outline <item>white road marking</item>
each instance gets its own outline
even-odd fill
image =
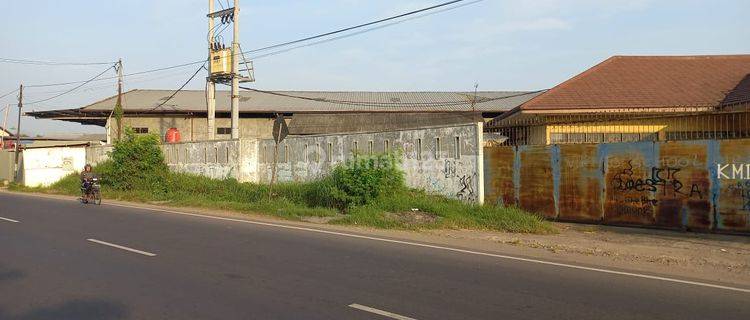
[[[128,251],[140,254],[147,256],[152,257],[156,256],[156,254],[151,253],[131,248],[130,248],[107,242],[94,239],[87,239],[87,241],[112,247]]]
[[[20,223],[20,221],[15,220],[7,218],[1,217],[0,216],[0,220],[9,222],[14,223]]]
[[[414,318],[412,318],[404,316],[390,312],[374,308],[358,304],[350,304],[349,307],[368,312],[376,314],[390,318],[400,320],[417,320]]]
[[[221,217],[162,209],[128,205],[106,203],[105,205],[119,207],[152,211],[173,214],[236,222],[287,229],[305,231],[339,236],[362,239],[420,247],[454,252],[475,255],[532,263],[589,271],[654,280],[711,288],[747,293],[750,293],[750,289],[720,285],[696,281],[684,280],[673,278],[599,268],[590,267],[535,259],[526,258],[468,250],[443,246],[391,239],[368,236],[296,226],[240,219]],[[27,195],[33,197],[39,197],[57,200],[64,200],[60,198],[42,195]]]

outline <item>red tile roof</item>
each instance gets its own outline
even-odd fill
[[[714,56],[614,56],[540,95],[521,106],[520,110],[599,109],[644,108],[688,107],[717,107],[723,104],[750,102],[750,55],[718,55]]]

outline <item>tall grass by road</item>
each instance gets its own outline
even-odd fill
[[[361,156],[355,161],[336,167],[330,175],[317,181],[305,183],[281,183],[273,186],[273,195],[269,198],[269,186],[232,180],[220,180],[169,171],[158,148],[158,138],[151,136],[138,136],[128,133],[123,141],[116,143],[110,161],[98,165],[95,170],[102,178],[102,193],[105,198],[141,202],[159,203],[164,205],[228,210],[244,213],[266,214],[292,220],[311,220],[335,224],[402,229],[476,229],[531,233],[552,233],[556,231],[552,225],[540,217],[515,208],[475,205],[407,188],[395,155]],[[70,195],[80,195],[79,175],[71,175],[47,188],[10,187],[15,190]]]

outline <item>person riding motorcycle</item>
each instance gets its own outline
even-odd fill
[[[90,164],[86,164],[83,171],[82,170],[80,178],[83,192],[86,194],[90,193],[92,184],[92,180],[98,176],[92,171],[92,167]]]

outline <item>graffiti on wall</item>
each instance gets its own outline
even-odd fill
[[[460,200],[472,202],[477,200],[477,196],[475,190],[476,173],[472,175],[464,175],[459,178],[459,182],[461,188],[455,196]]]
[[[683,168],[675,166],[663,166],[663,162],[657,167],[641,166],[643,167],[634,166],[632,160],[626,160],[623,165],[612,178],[612,197],[619,198],[620,204],[612,203],[610,209],[623,216],[642,217],[637,219],[650,219],[655,213],[654,209],[663,201],[673,202],[687,199],[700,200],[704,198],[703,191],[698,184],[686,182],[683,178]],[[622,198],[616,195],[622,193]],[[637,167],[640,174],[635,172]]]
[[[625,192],[629,191],[646,192],[661,192],[663,196],[694,198],[695,197],[702,199],[703,197],[700,187],[696,184],[691,184],[688,188],[678,175],[682,169],[677,167],[652,167],[646,178],[635,177],[631,161],[627,161],[625,167],[620,172],[616,174],[613,180],[613,185],[615,190]]]
[[[444,169],[443,171],[445,178],[451,178],[456,177],[457,168],[455,160],[446,159],[444,165]]]
[[[728,189],[730,192],[736,194],[741,200],[741,210],[746,211],[750,211],[750,180],[746,180],[744,181],[740,181],[735,184],[729,186]]]

